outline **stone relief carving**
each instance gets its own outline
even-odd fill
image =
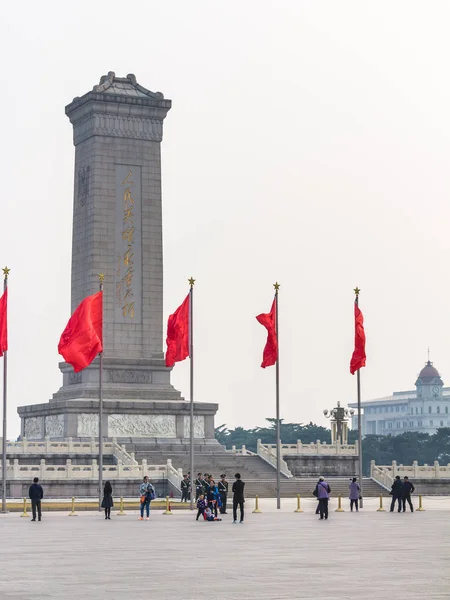
[[[70,372],[69,375],[69,383],[70,385],[74,384],[78,384],[81,383],[82,379],[82,373],[80,372]]]
[[[136,415],[114,414],[108,416],[108,435],[111,437],[163,437],[172,438],[176,437],[176,419],[175,415]]]
[[[86,413],[82,413],[77,416],[77,435],[81,437],[97,437],[99,428],[99,419],[97,414]]]
[[[50,415],[45,417],[45,436],[52,437],[52,438],[59,437],[64,437],[64,414],[59,414],[57,415]]]
[[[83,207],[86,203],[87,199],[89,195],[90,175],[90,166],[79,169],[78,174],[78,199]]]
[[[142,384],[150,382],[150,374],[143,371],[137,370],[110,370],[107,372],[108,380],[107,378],[108,383],[137,383]]]
[[[200,415],[194,415],[194,438],[205,438],[205,423],[204,416]],[[185,415],[184,420],[184,437],[189,439],[190,435],[190,417]]]
[[[44,422],[43,417],[29,417],[25,419],[24,432],[25,438],[30,439],[44,439]]]

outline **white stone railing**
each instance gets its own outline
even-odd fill
[[[337,442],[333,444],[321,443],[319,439],[316,443],[303,444],[299,439],[296,444],[281,444],[281,452],[283,456],[298,455],[304,455],[308,456],[319,455],[337,455],[358,456],[358,447],[357,443],[353,445],[347,444],[341,444]],[[272,449],[276,454],[276,444],[265,444],[264,447]]]
[[[398,475],[402,478],[406,476],[412,479],[450,479],[450,463],[445,466],[441,466],[437,460],[433,465],[426,465],[420,466],[417,461],[414,461],[412,466],[399,465],[394,460],[391,465],[376,465],[372,459],[370,467],[370,476],[376,481],[387,487],[391,487],[394,479]]]
[[[277,467],[277,458],[276,445],[265,445],[261,443],[261,440],[257,439],[257,455],[259,456],[266,462],[276,469]],[[281,457],[280,464],[280,471],[284,476],[289,478],[293,477],[293,476],[288,467],[286,462]]]
[[[181,492],[181,482],[183,478],[183,472],[181,468],[177,470],[173,467],[171,459],[167,459],[166,471],[166,475],[167,479],[177,490]]]
[[[12,461],[7,458],[7,480],[24,480],[31,481],[34,477],[38,477],[43,480],[58,480],[91,479],[97,480],[99,471],[97,460],[93,459],[91,464],[78,465],[74,465],[70,459],[66,460],[66,465],[47,465],[45,459],[42,458],[39,465],[27,465],[19,464],[18,458]],[[169,469],[171,473],[171,482],[174,478],[171,462],[165,465],[148,465],[146,460],[144,459],[141,464],[122,464],[121,460],[118,465],[103,465],[103,479],[142,479],[146,474],[150,478],[165,478],[169,479],[168,475]],[[0,464],[0,474],[3,472]]]
[[[8,454],[28,454],[41,456],[46,455],[71,454],[94,455],[98,455],[99,451],[99,441],[93,438],[90,441],[78,442],[69,437],[67,441],[56,441],[47,439],[40,441],[28,441],[25,439],[19,442],[7,442],[6,449]],[[103,455],[114,455],[123,465],[136,465],[138,464],[133,453],[129,454],[126,450],[125,445],[119,445],[114,437],[111,441],[103,441]]]
[[[242,445],[241,449],[235,447],[237,446],[233,445],[231,450],[234,454],[243,455],[256,456],[256,453],[247,449],[245,445]]]

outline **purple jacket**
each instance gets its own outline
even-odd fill
[[[360,492],[360,488],[358,483],[356,482],[351,482],[349,485],[349,499],[352,500],[358,500],[359,498]]]
[[[329,497],[330,489],[328,483],[325,481],[319,481],[317,485],[318,499],[328,499]]]

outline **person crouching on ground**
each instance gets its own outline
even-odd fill
[[[359,503],[360,491],[360,487],[357,481],[356,477],[354,477],[349,485],[350,510],[353,511],[353,506],[355,506],[356,510],[358,513]]]
[[[321,476],[316,487],[317,495],[319,502],[320,520],[328,519],[328,509],[329,495],[331,491],[330,487],[326,481],[325,481],[323,476]]]
[[[223,520],[219,518],[213,514],[212,510],[208,507],[207,507],[205,511],[206,522],[207,521],[220,521]]]
[[[32,484],[29,489],[29,498],[31,499],[32,507],[32,521],[36,521],[36,509],[38,514],[38,521],[41,521],[41,501],[44,495],[42,486],[38,483],[39,479],[35,477]]]
[[[205,511],[207,507],[207,502],[205,499],[203,494],[201,494],[198,499],[197,504],[197,506],[198,510],[196,519],[198,522],[200,515],[204,517]]]

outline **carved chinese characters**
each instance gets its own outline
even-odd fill
[[[140,323],[141,290],[141,167],[135,166],[116,165],[116,254],[115,293],[115,320],[119,322]]]

